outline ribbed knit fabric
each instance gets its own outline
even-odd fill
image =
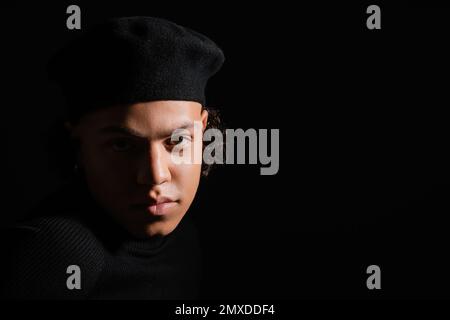
[[[200,253],[196,228],[186,216],[172,233],[164,237],[155,237],[144,240],[134,239],[96,206],[79,183],[69,186],[46,201],[34,211],[32,218],[2,232],[3,251],[7,259],[4,263],[2,294],[4,298],[25,299],[191,299],[197,297],[200,272]],[[70,274],[66,269],[71,265],[79,266],[81,273],[81,289],[68,289],[66,282]]]

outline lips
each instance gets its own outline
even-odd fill
[[[138,204],[133,206],[141,209],[145,209],[148,213],[154,216],[162,216],[168,214],[170,210],[176,206],[178,202],[170,198],[166,197],[160,197],[156,199],[152,199],[148,202],[142,204]]]

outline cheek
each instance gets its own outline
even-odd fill
[[[100,149],[95,147],[86,147],[83,151],[82,160],[86,178],[92,192],[101,197],[109,197],[110,201],[119,200],[124,194],[124,190],[128,188],[129,183],[128,182],[132,166],[125,164],[102,153]]]
[[[175,166],[172,171],[172,179],[182,193],[183,197],[186,201],[192,201],[194,197],[198,187],[201,173],[201,165],[195,164],[190,165],[183,165]]]

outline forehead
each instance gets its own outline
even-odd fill
[[[200,120],[202,107],[200,103],[187,101],[155,101],[151,102],[139,103],[126,106],[118,106],[102,109],[88,115],[80,123],[80,130],[85,131],[90,131],[97,130],[105,126],[118,125],[131,128],[144,133],[156,132],[162,130],[174,129],[185,124],[190,121]]]

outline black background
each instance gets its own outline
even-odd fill
[[[205,260],[203,298],[410,297],[448,297],[447,255],[448,237],[448,125],[448,6],[403,1],[356,3],[317,2],[292,5],[279,3],[257,4],[245,7],[240,4],[206,2],[195,4],[148,2],[132,3],[128,1],[121,4],[72,2],[2,5],[0,18],[2,111],[1,131],[4,143],[1,157],[2,183],[2,222],[6,225],[21,217],[43,197],[57,188],[59,180],[52,168],[49,154],[44,147],[47,131],[61,116],[61,98],[45,77],[45,64],[52,54],[78,32],[66,29],[66,6],[77,3],[82,9],[82,29],[113,16],[145,15],[163,17],[208,35],[225,51],[226,61],[223,69],[211,80],[207,89],[208,105],[222,108],[223,119],[229,128],[255,128],[280,129],[280,170],[276,176],[260,176],[258,165],[233,165],[217,168],[202,184],[191,212],[199,224]],[[382,291],[369,291],[366,286],[366,267],[372,264],[380,265],[382,273]],[[382,12],[382,30],[368,30],[366,9],[369,4],[379,4]]]

